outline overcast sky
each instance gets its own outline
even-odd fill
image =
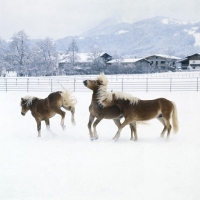
[[[170,17],[182,21],[196,21],[200,20],[200,0],[148,0],[144,1],[138,0],[0,0],[0,38],[3,39],[8,40],[16,33],[22,30],[32,39],[44,39],[45,37],[49,37],[53,39],[63,38],[67,36],[80,34],[96,26],[104,20],[116,14],[120,14],[125,22],[132,22],[157,16],[161,16]]]

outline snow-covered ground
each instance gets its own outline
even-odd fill
[[[200,93],[193,92],[155,93],[145,93],[141,92],[133,95],[143,99],[153,99],[159,97],[164,97],[174,101],[177,105],[179,120],[179,131],[176,135],[171,133],[170,139],[160,138],[160,134],[163,127],[159,121],[155,120],[150,121],[147,125],[138,125],[138,134],[139,140],[136,142],[130,141],[130,131],[128,126],[123,130],[119,141],[115,142],[111,139],[115,134],[117,129],[112,120],[103,120],[97,127],[99,139],[95,141],[90,141],[87,126],[89,115],[88,107],[90,103],[92,93],[88,89],[88,92],[73,93],[78,100],[75,117],[77,125],[73,127],[70,121],[70,112],[67,111],[65,123],[67,128],[64,132],[60,125],[60,116],[57,115],[50,120],[52,133],[47,131],[44,122],[42,124],[42,137],[38,139],[37,135],[36,122],[29,111],[25,117],[21,115],[20,98],[28,94],[25,92],[0,92],[0,99],[1,120],[0,143],[0,200],[61,200],[100,200],[114,199],[119,200],[197,200],[200,198],[200,132],[199,120],[200,106]],[[37,96],[44,99],[49,93],[29,93],[29,95]]]

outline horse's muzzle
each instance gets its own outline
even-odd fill
[[[83,83],[86,87],[87,85],[87,80],[83,81]]]
[[[22,112],[20,113],[24,116],[26,115]]]

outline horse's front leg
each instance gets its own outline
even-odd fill
[[[90,113],[89,119],[88,126],[90,138],[92,141],[94,139],[92,129],[91,131],[91,126],[93,122],[95,117],[91,114]]]
[[[99,138],[98,137],[96,127],[100,121],[105,117],[101,115],[101,116],[97,118],[93,124],[94,136],[94,138],[95,140]]]
[[[119,139],[120,135],[121,132],[123,128],[127,125],[131,123],[131,120],[126,118],[124,122],[122,123],[118,129],[117,133],[116,134],[113,139],[116,141]]]

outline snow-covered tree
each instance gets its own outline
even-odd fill
[[[10,52],[9,59],[12,64],[13,64],[16,71],[19,76],[23,75],[27,75],[27,73],[29,65],[30,60],[29,59],[30,52],[29,49],[28,41],[28,37],[24,31],[20,31],[16,34],[14,34],[14,36],[10,39],[12,40],[10,46]]]
[[[101,73],[99,72],[104,71],[105,65],[106,65],[101,56],[102,55],[102,51],[100,47],[95,45],[95,47],[94,45],[91,49],[91,53],[89,55],[89,61],[93,62],[92,63],[92,69],[93,73]]]
[[[36,43],[37,44],[33,47],[31,59],[31,71],[32,75],[53,75],[56,70],[57,64],[57,52],[53,40],[49,38],[47,38],[45,39],[40,41]]]

